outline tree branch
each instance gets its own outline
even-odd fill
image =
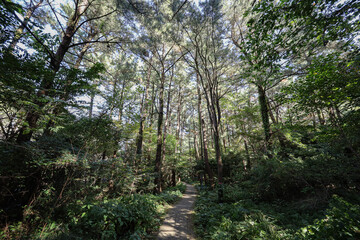
[[[188,1],[189,0],[185,0],[182,4],[174,14],[171,19],[170,21],[172,21],[178,13]]]

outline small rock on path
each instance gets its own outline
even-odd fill
[[[183,198],[168,212],[162,225],[160,228],[159,233],[157,239],[160,240],[194,240],[193,226],[192,217],[194,204],[196,196],[196,190],[193,185],[185,184],[187,188],[185,193],[183,194]]]

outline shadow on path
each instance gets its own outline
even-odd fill
[[[194,204],[196,196],[196,191],[193,185],[186,184],[186,191],[183,195],[183,198],[168,212],[162,225],[160,228],[159,233],[157,239],[160,240],[185,240],[187,239],[194,240],[193,227],[192,217]]]

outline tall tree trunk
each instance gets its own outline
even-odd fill
[[[200,158],[200,154],[197,142],[197,135],[195,123],[193,120],[193,132],[194,142],[195,156],[197,161],[203,160]]]
[[[181,89],[182,90],[181,86],[179,86],[178,98],[177,111],[177,121],[176,136],[177,144],[175,146],[175,153],[178,154],[178,147],[180,147],[180,140],[181,120],[182,101]]]
[[[85,41],[89,43],[84,44],[76,61],[74,65],[74,69],[79,69],[81,63],[86,53],[90,47],[90,43],[98,33],[99,32],[92,29],[91,28],[91,33],[90,33]],[[70,88],[73,82],[72,78],[67,78],[66,82],[64,86],[64,91],[59,98],[64,102],[68,101],[70,97],[71,93],[69,88]],[[44,131],[44,135],[50,135],[51,133],[51,129],[55,124],[53,120],[49,120],[47,124],[46,128]],[[65,104],[60,104],[56,106],[55,107],[53,111],[53,115],[56,116],[60,114],[63,110],[65,106]]]
[[[281,148],[284,149],[288,146],[291,146],[291,144],[287,139],[285,135],[284,135],[280,129],[279,128],[276,132],[276,135],[279,141]],[[267,100],[268,105],[268,109],[269,115],[271,119],[271,121],[275,124],[279,123],[278,122],[276,118],[275,118],[271,108],[270,102],[268,101]]]
[[[205,94],[205,98],[207,103],[207,108],[212,128],[211,128],[213,136],[213,140],[217,165],[217,170],[218,182],[221,183],[223,182],[223,165],[221,155],[221,143],[219,130],[220,128],[221,114],[219,100],[218,95],[217,82],[217,78],[216,73],[214,77],[208,76],[207,79],[207,84],[205,84],[203,78],[199,73],[199,78],[203,89]]]
[[[214,126],[214,137],[215,153],[217,162],[218,174],[218,181],[219,183],[223,183],[223,165],[221,155],[220,138],[219,131],[217,123]]]
[[[56,74],[60,68],[60,66],[65,55],[68,50],[74,35],[77,30],[77,26],[81,17],[86,10],[89,4],[88,0],[81,0],[77,5],[76,10],[72,16],[69,20],[66,28],[65,33],[59,46],[55,54],[51,58],[50,63],[50,67],[53,71],[52,76],[44,78],[40,85],[41,90],[37,94],[39,98],[49,95],[49,91],[53,86],[53,82]],[[40,113],[34,109],[29,110],[25,119],[27,123],[28,127],[24,125],[19,131],[19,134],[17,139],[17,143],[21,143],[23,142],[30,141],[33,134],[35,128],[40,117]],[[37,106],[37,108],[41,109],[47,104],[43,101],[38,101],[35,103]]]
[[[120,98],[119,101],[120,103],[118,107],[119,111],[118,120],[121,125],[122,121],[123,112],[124,104],[124,95],[125,93],[126,81],[124,80],[123,79],[122,86],[120,94]]]
[[[181,126],[180,128],[181,120],[182,101],[182,96],[181,91],[182,89],[180,84],[182,83],[180,81],[179,86],[178,94],[177,111],[177,122],[175,135],[176,139],[175,150],[175,155],[177,160],[180,155],[179,152],[179,148],[181,152],[180,139],[180,132]],[[176,171],[175,167],[176,163],[173,163],[172,170],[172,186],[176,186]]]
[[[163,133],[163,126],[164,104],[164,92],[165,74],[165,70],[163,65],[160,79],[159,98],[159,105],[158,120],[157,141],[157,145],[155,163],[155,173],[157,174],[154,182],[156,187],[155,191],[158,193],[162,192],[162,155]]]
[[[251,169],[251,165],[250,156],[248,148],[247,142],[244,138],[244,144],[246,153],[246,157],[247,161],[245,165],[244,163],[244,170],[247,171]]]
[[[83,14],[87,9],[89,4],[88,0],[80,0],[77,6],[77,8],[73,15],[69,18],[65,32],[65,33],[62,38],[62,40],[53,58],[51,58],[50,65],[54,72],[57,72],[59,69],[63,59],[65,55],[68,50],[74,35],[77,30],[77,27],[81,17]]]
[[[155,84],[153,81],[152,86],[152,93],[151,98],[152,102],[150,110],[149,121],[149,128],[151,132],[152,133],[153,118],[154,112],[154,106],[156,93],[155,92]],[[147,159],[150,164],[151,161],[151,151],[150,146],[152,142],[152,135],[153,134],[150,134],[148,142],[149,144],[149,146],[147,150]]]
[[[189,128],[188,133],[189,131],[188,138],[188,148],[189,156],[189,160],[190,164],[192,162],[191,147],[191,134],[190,136],[191,130],[191,124],[189,124]]]
[[[176,173],[175,169],[172,169],[171,172],[172,176],[171,177],[172,186],[176,186]]]
[[[207,102],[208,110],[211,122],[212,128],[211,128],[213,135],[213,141],[215,150],[215,154],[217,165],[217,170],[218,182],[222,184],[223,182],[223,165],[221,155],[221,148],[220,129],[220,125],[219,127],[221,117],[220,108],[216,92],[216,90],[211,87],[209,87],[209,96],[205,94]]]
[[[146,120],[148,104],[148,90],[150,85],[151,71],[151,67],[149,64],[147,72],[147,76],[145,90],[141,105],[140,110],[140,123],[138,136],[137,143],[137,149],[136,151],[137,155],[141,157],[142,152],[143,140],[144,125]]]
[[[205,169],[209,178],[209,182],[212,187],[214,183],[214,175],[211,169],[209,162],[208,152],[207,141],[207,136],[205,126],[205,122],[203,118],[201,120],[202,129],[203,143],[204,162],[205,164]]]
[[[225,126],[223,125],[221,129],[223,137],[222,139],[223,143],[224,154],[225,152],[226,154],[226,143],[225,130]]]
[[[172,76],[171,76],[169,84],[168,96],[167,97],[166,115],[164,127],[163,136],[162,156],[162,164],[165,160],[166,144],[167,132],[170,128],[171,124],[170,117],[171,119],[171,112],[170,108],[171,96],[171,90],[172,80]]]
[[[260,85],[257,85],[258,93],[258,97],[260,108],[262,120],[263,127],[265,138],[265,145],[266,151],[269,150],[270,144],[270,139],[271,135],[270,130],[269,113],[268,108],[266,97],[266,92],[264,88]]]
[[[197,72],[197,83],[198,103],[198,113],[200,130],[200,134],[202,150],[202,156],[205,166],[205,170],[208,176],[209,182],[212,187],[214,183],[214,176],[212,171],[210,167],[208,155],[207,138],[205,127],[205,122],[202,116],[202,112],[201,105],[202,102],[199,79],[199,75]]]

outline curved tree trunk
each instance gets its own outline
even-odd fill
[[[86,11],[89,4],[88,0],[82,0],[77,4],[75,13],[73,15],[68,21],[66,30],[61,42],[55,54],[51,58],[50,63],[50,67],[53,71],[52,76],[44,78],[41,84],[40,89],[37,94],[39,98],[50,95],[49,91],[53,86],[54,79],[56,74],[60,68],[60,66],[65,55],[68,50],[71,43],[73,37],[76,32],[79,21],[84,12]],[[28,123],[19,129],[19,134],[17,139],[17,143],[21,143],[23,142],[30,141],[34,131],[37,126],[37,123],[40,117],[40,113],[34,109],[30,109],[25,119],[25,121]],[[36,104],[38,109],[42,109],[46,103],[43,101],[38,101],[34,104]]]

